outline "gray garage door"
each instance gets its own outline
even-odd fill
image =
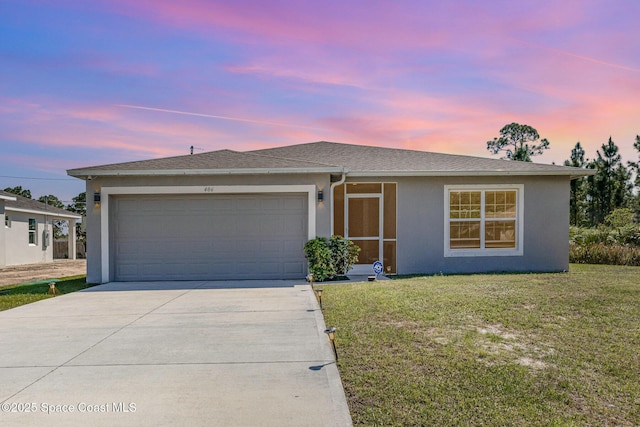
[[[245,194],[239,195],[141,196],[117,196],[111,201],[110,218],[111,277],[118,281],[260,279],[303,278],[306,272],[306,261],[302,250],[307,237],[307,194]]]

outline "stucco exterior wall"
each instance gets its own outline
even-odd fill
[[[316,214],[316,235],[330,235],[331,221],[328,199],[329,195],[330,177],[326,174],[293,175],[285,174],[274,174],[272,175],[246,175],[242,176],[232,175],[215,176],[141,177],[98,177],[88,181],[86,186],[87,200],[87,279],[88,283],[100,283],[102,279],[102,262],[101,251],[102,243],[101,228],[102,216],[100,206],[96,206],[93,202],[93,196],[95,192],[101,192],[103,187],[120,187],[173,186],[177,187],[190,186],[245,186],[290,185],[315,185],[318,190],[323,190],[325,195],[325,202],[316,202],[315,206]]]
[[[47,217],[45,223],[45,216],[40,214],[9,211],[8,214],[10,216],[11,224],[9,228],[3,228],[5,236],[5,260],[7,266],[15,265],[41,263],[53,261],[53,246],[51,218]],[[28,218],[35,218],[37,222],[37,242],[34,246],[29,244]],[[49,241],[50,245],[45,248],[43,245],[43,233],[45,229],[49,231],[50,236]]]
[[[443,178],[398,178],[398,224],[397,269],[399,274],[471,273],[484,272],[564,271],[568,269],[569,255],[569,177],[505,177],[487,178],[481,177],[465,178],[461,177]],[[475,185],[480,184],[522,184],[524,188],[524,205],[523,256],[511,256],[444,257],[445,239],[444,220],[446,199],[444,193],[445,185]]]

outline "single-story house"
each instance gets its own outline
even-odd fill
[[[68,241],[70,258],[75,259],[76,250],[75,225],[76,221],[81,219],[80,215],[61,209],[50,206],[35,200],[12,194],[4,191],[0,191],[0,213],[4,219],[4,226],[0,226],[0,268],[8,266],[52,262],[54,258],[53,253],[53,220],[67,220],[69,225]]]
[[[569,180],[590,172],[570,167],[408,150],[323,142],[241,152],[225,150],[182,156],[73,169],[67,174],[86,180],[88,201],[94,201],[87,209],[88,282],[163,280],[195,280],[284,278],[304,278],[308,269],[302,248],[306,241],[317,236],[344,235],[362,248],[354,273],[371,274],[373,261],[382,260],[386,274],[459,273],[506,271],[562,271],[568,269]]]

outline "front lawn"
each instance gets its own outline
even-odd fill
[[[0,287],[0,311],[5,310],[47,298],[52,298],[53,296],[48,294],[50,281],[43,281],[33,284],[22,284]],[[61,294],[71,293],[94,285],[86,283],[86,276],[83,275],[79,276],[73,276],[54,280],[56,283],[56,287]]]
[[[354,423],[358,425],[511,425],[515,426],[566,425],[640,425],[640,267],[571,265],[570,273],[439,276],[350,284],[322,285],[326,325],[337,327],[336,342],[339,355],[339,366]]]

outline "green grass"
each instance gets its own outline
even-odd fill
[[[337,327],[336,342],[339,355],[339,366],[354,423],[358,425],[500,425],[525,426],[640,425],[640,267],[572,265],[569,273],[549,274],[512,274],[422,277],[369,283],[322,285],[326,324]]]
[[[5,310],[44,299],[54,297],[48,294],[49,288],[49,281],[43,281],[32,284],[24,284],[12,285],[0,287],[0,311]],[[81,275],[52,280],[56,282],[56,287],[62,295],[90,287],[95,285],[86,283],[85,275]]]

